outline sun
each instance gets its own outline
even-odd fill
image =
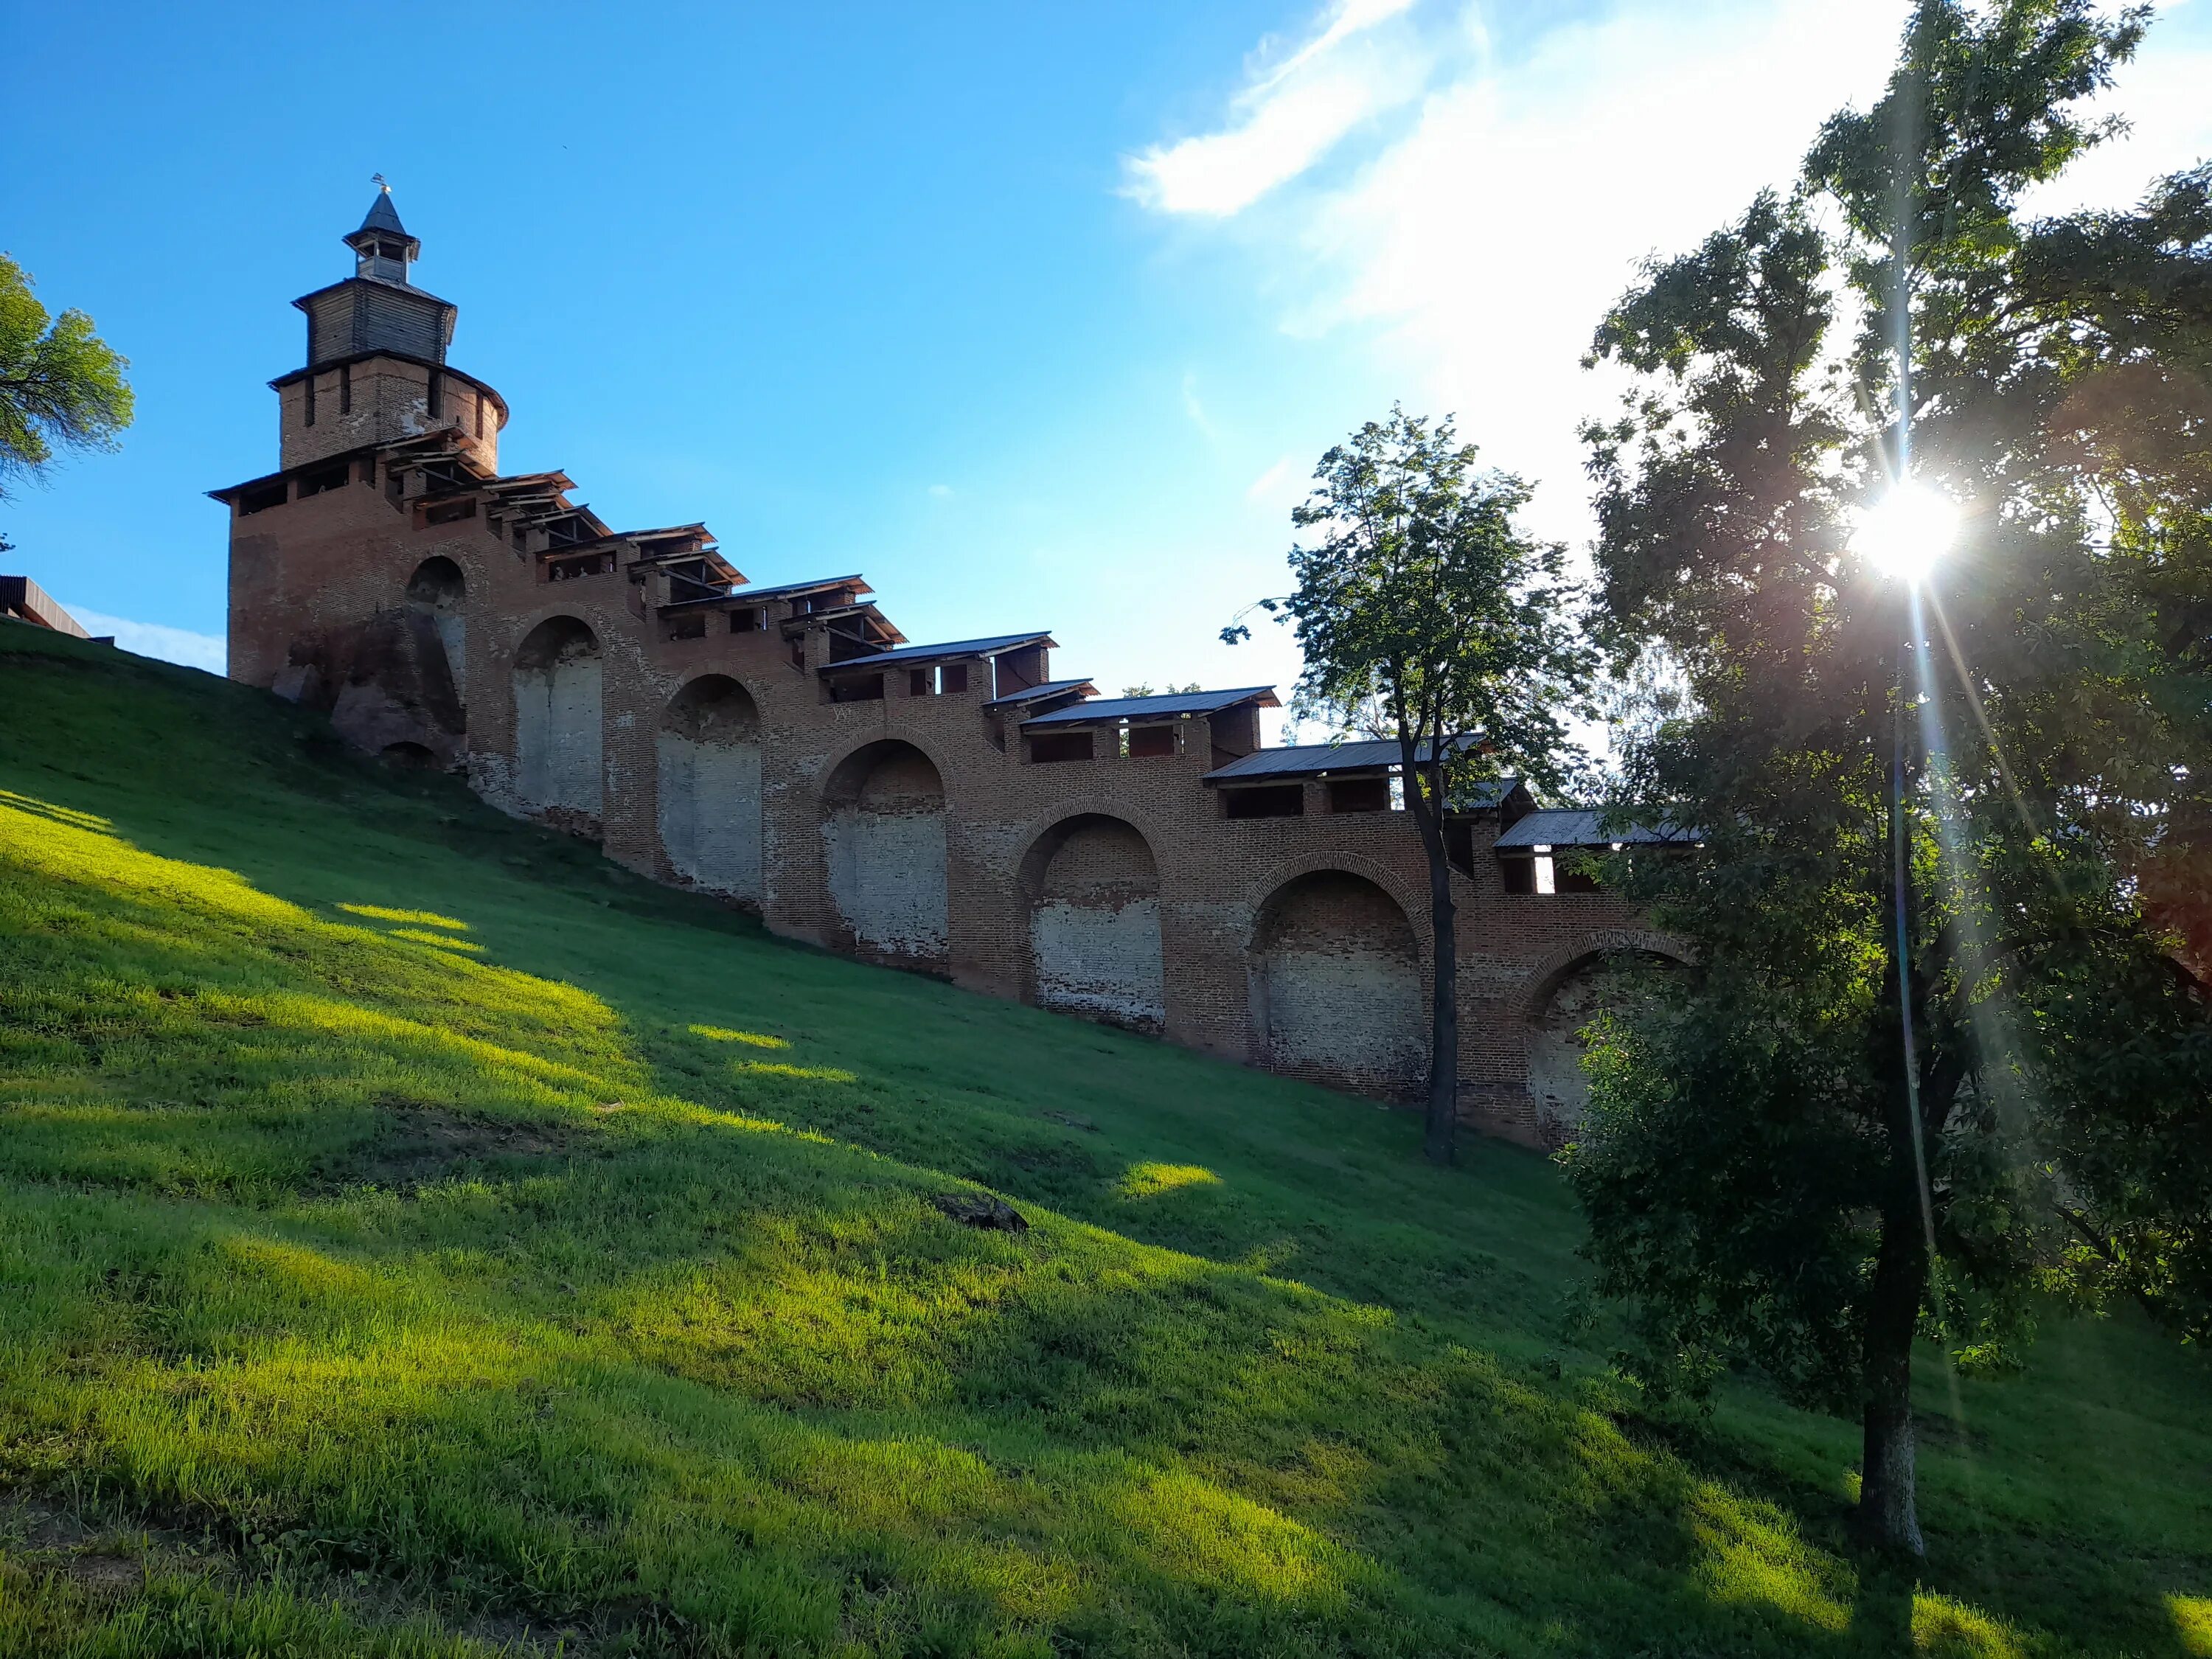
[[[1855,550],[1884,574],[1916,586],[1923,582],[1951,547],[1957,532],[1958,511],[1955,502],[1923,484],[1906,483],[1894,487],[1860,514],[1851,543]]]

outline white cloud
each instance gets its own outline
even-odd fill
[[[949,498],[955,493],[951,486],[940,483],[930,484],[927,488],[927,494],[933,498],[943,499]]]
[[[1127,161],[1127,192],[1146,205],[1166,213],[1212,216],[1232,216],[1314,165],[1364,122],[1418,95],[1425,66],[1400,40],[1376,40],[1376,27],[1408,11],[1414,0],[1339,0],[1314,38],[1277,64],[1265,64],[1266,42],[1257,58],[1261,60],[1233,103],[1230,125],[1148,150]]]
[[[1266,506],[1276,505],[1297,499],[1297,481],[1295,461],[1286,454],[1279,459],[1249,485],[1244,494],[1248,501]]]
[[[120,648],[145,656],[204,670],[219,675],[226,672],[227,648],[225,639],[164,624],[142,623],[75,605],[65,606],[88,633],[97,635],[112,635]]]

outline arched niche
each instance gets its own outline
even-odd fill
[[[856,951],[902,965],[939,967],[949,959],[949,924],[945,791],[938,769],[920,749],[897,739],[884,739],[863,746],[838,764],[827,781],[823,799],[822,830],[830,894]]]
[[[465,582],[459,567],[449,557],[437,556],[423,561],[410,578],[405,592],[409,608],[428,616],[445,650],[449,672],[457,696],[466,703],[465,603]]]
[[[690,682],[668,702],[657,738],[659,828],[664,853],[672,870],[702,889],[757,904],[762,897],[762,775],[758,709],[750,694],[737,681],[721,675],[707,675]]]
[[[514,665],[516,790],[526,805],[538,812],[579,815],[595,828],[603,807],[602,659],[597,639],[586,624],[571,617],[556,617],[537,625],[518,649]]]
[[[1539,994],[1528,1020],[1528,1089],[1534,1111],[1536,1131],[1544,1145],[1556,1148],[1576,1138],[1589,1098],[1589,1081],[1583,1064],[1592,1024],[1602,1014],[1618,1010],[1651,989],[1650,975],[1679,968],[1675,959],[1649,950],[1593,951],[1574,960],[1552,976],[1548,989]]]
[[[1146,839],[1130,823],[1108,815],[1087,812],[1062,821],[1042,835],[1024,861],[1021,887],[1028,904],[1032,994],[1038,1005],[1139,1030],[1158,1032],[1165,1021],[1158,867]]]
[[[1416,1095],[1424,1085],[1427,1066],[1428,1000],[1419,943],[1402,908],[1389,893],[1364,877],[1338,869],[1301,874],[1276,890],[1261,908],[1252,945],[1253,998],[1260,1054],[1268,1068],[1379,1097],[1401,1100]]]

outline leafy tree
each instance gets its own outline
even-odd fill
[[[1259,605],[1293,628],[1304,659],[1293,711],[1398,742],[1405,802],[1427,854],[1434,951],[1425,1153],[1443,1164],[1454,1157],[1457,1113],[1455,903],[1443,828],[1452,801],[1479,779],[1515,770],[1540,789],[1559,789],[1578,774],[1569,720],[1589,714],[1587,693],[1596,658],[1574,625],[1575,593],[1563,575],[1564,548],[1529,539],[1515,524],[1529,493],[1516,477],[1476,471],[1476,447],[1457,444],[1450,419],[1431,422],[1395,409],[1387,422],[1367,423],[1321,458],[1313,493],[1291,514],[1295,526],[1318,532],[1319,540],[1291,548],[1295,591]],[[1249,628],[1237,623],[1222,631],[1226,643],[1249,637]]]
[[[1920,1551],[1910,1389],[1915,1333],[1939,1339],[1960,1366],[2014,1364],[2039,1310],[2130,1299],[2188,1337],[2212,1335],[2212,1020],[2153,893],[2201,873],[2212,769],[2212,169],[2162,181],[2135,211],[2030,222],[2016,204],[2108,131],[2080,107],[2137,45],[2143,14],[2101,15],[2085,0],[1921,0],[1882,100],[1826,124],[1791,197],[1765,196],[1689,255],[1652,265],[1599,329],[1595,350],[1638,377],[1620,421],[1591,429],[1602,611],[1619,660],[1664,664],[1675,687],[1628,744],[1629,792],[1702,826],[1710,855],[1626,867],[1621,878],[1694,946],[1695,966],[1598,1028],[1586,1130],[1565,1158],[1589,1219],[1601,1288],[1633,1304],[1647,1377],[1699,1384],[1731,1360],[1755,1364],[1801,1401],[1860,1417],[1864,1437],[1857,1522],[1872,1542]],[[1955,543],[1920,586],[1876,573],[1881,502],[1954,502]]]
[[[6,500],[9,479],[18,476],[35,477],[52,461],[56,449],[112,448],[116,435],[133,417],[133,395],[124,376],[129,363],[94,333],[92,319],[74,308],[52,318],[33,294],[31,279],[12,258],[0,253],[0,500]]]

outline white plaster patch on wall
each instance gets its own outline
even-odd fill
[[[547,665],[518,668],[515,676],[518,793],[533,810],[564,807],[597,817],[602,808],[601,661],[587,639],[564,643]]]
[[[1604,1007],[1603,974],[1595,964],[1573,974],[1558,988],[1531,1032],[1528,1055],[1528,1089],[1535,1103],[1540,1133],[1548,1145],[1564,1145],[1580,1127],[1589,1101],[1589,1084],[1581,1065],[1587,1046],[1583,1030]]]
[[[1031,931],[1038,1001],[1042,1006],[1155,1031],[1164,1024],[1164,993],[1158,901],[1148,896],[1130,897],[1116,904],[1096,904],[1057,898],[1042,900],[1032,910]]]
[[[1270,953],[1263,967],[1269,1064],[1273,1066],[1403,1090],[1418,1084],[1426,1059],[1419,962],[1410,954],[1350,945],[1340,951],[1297,947]]]
[[[441,607],[433,611],[434,627],[444,649],[457,696],[465,705],[466,701],[465,632],[464,617],[457,610]]]
[[[1396,902],[1370,880],[1342,871],[1322,871],[1297,878],[1274,895],[1262,914],[1255,969],[1262,1052],[1269,1067],[1364,1091],[1403,1096],[1414,1091],[1425,1072],[1427,1042],[1427,1001],[1421,962],[1410,926]]]
[[[834,811],[823,825],[830,896],[862,950],[924,961],[943,960],[950,941],[944,810],[881,812],[849,804]]]
[[[659,830],[664,848],[672,868],[708,890],[755,902],[762,897],[762,805],[760,749],[756,742],[712,743],[665,731],[658,738]]]

